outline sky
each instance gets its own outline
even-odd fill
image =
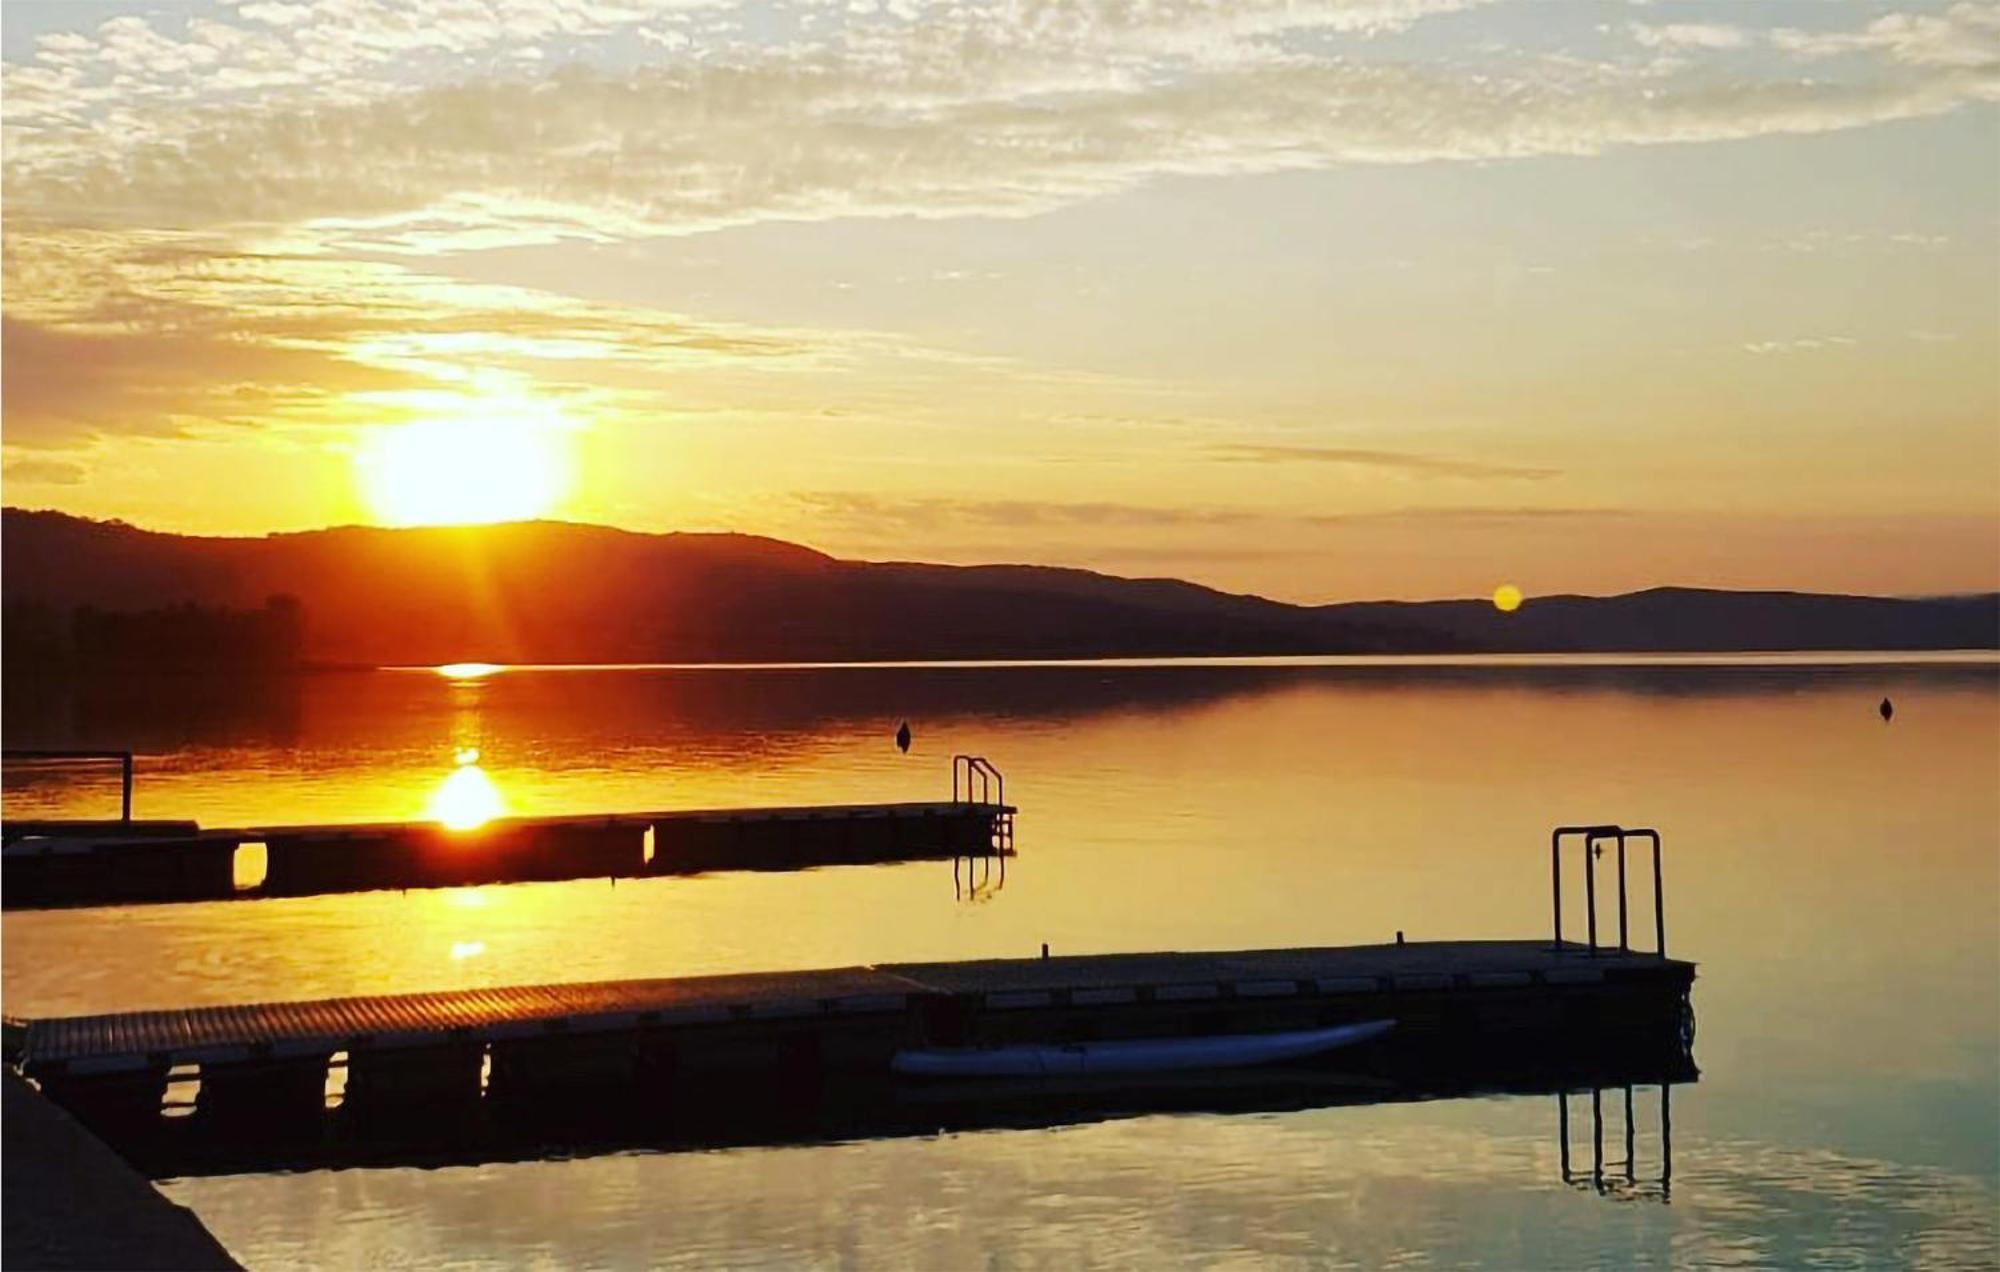
[[[1919,594],[2000,588],[2000,2],[1436,0],[7,0],[0,13],[4,177],[0,482],[6,502],[204,535],[536,514],[648,530],[745,530],[860,558],[1075,565],[1305,600],[1623,591],[1666,583]]]

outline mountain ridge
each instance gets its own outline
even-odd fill
[[[154,609],[182,605],[254,609],[276,594],[296,597],[304,609],[306,658],[339,663],[835,661],[960,658],[1470,652],[1714,652],[1739,650],[2000,648],[2000,594],[1913,598],[1659,586],[1613,596],[1545,595],[1506,615],[1484,600],[1346,601],[1304,606],[1167,577],[1127,578],[1074,567],[1008,563],[969,566],[845,559],[775,538],[728,532],[643,532],[577,522],[535,521],[473,527],[335,527],[252,536],[186,536],[57,512],[9,508],[0,513],[0,590],[11,613]]]

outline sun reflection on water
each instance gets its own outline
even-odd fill
[[[460,752],[458,765],[433,792],[426,806],[426,816],[453,830],[472,830],[505,813],[505,802],[496,784],[476,762],[478,754],[475,749],[468,752]]]
[[[482,662],[458,662],[439,665],[433,669],[437,674],[450,680],[475,680],[485,678],[505,670],[505,665]]]

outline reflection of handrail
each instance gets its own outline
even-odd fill
[[[0,760],[55,760],[118,761],[121,766],[121,822],[129,823],[132,818],[133,767],[133,753],[128,750],[7,749],[0,752]]]
[[[1000,851],[989,854],[969,854],[953,857],[953,871],[955,899],[966,902],[989,902],[1005,886],[1007,853]],[[961,885],[959,864],[962,858],[966,864],[965,877]],[[997,878],[993,862],[998,859]]]
[[[1602,1103],[1603,1086],[1590,1085],[1592,1165],[1587,1172],[1572,1166],[1569,1090],[1558,1090],[1559,1171],[1564,1184],[1618,1199],[1629,1200],[1650,1199],[1670,1204],[1672,1184],[1672,1132],[1670,1084],[1659,1084],[1658,1123],[1659,1171],[1656,1177],[1640,1179],[1636,1159],[1638,1144],[1635,1115],[1634,1084],[1623,1084],[1623,1160],[1606,1160],[1604,1144],[1605,1121]],[[1607,1178],[1607,1166],[1614,1172]]]
[[[1004,779],[998,769],[982,756],[953,755],[953,801],[981,804],[1004,804]],[[961,795],[961,772],[963,772],[963,795]]]
[[[1646,839],[1652,847],[1653,903],[1655,922],[1655,955],[1666,956],[1661,849],[1661,835],[1652,828],[1624,828],[1614,825],[1557,826],[1551,833],[1552,928],[1555,947],[1563,948],[1561,845],[1566,837],[1582,838],[1587,916],[1586,928],[1587,948],[1594,953],[1598,948],[1595,861],[1601,851],[1600,844],[1607,841],[1616,842],[1618,873],[1618,950],[1631,952],[1628,911],[1626,846],[1628,839]]]

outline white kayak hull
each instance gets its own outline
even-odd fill
[[[1394,1020],[1379,1020],[1311,1030],[1185,1038],[1164,1038],[986,1048],[905,1049],[897,1052],[891,1062],[892,1071],[902,1076],[961,1078],[975,1077],[1110,1076],[1237,1068],[1308,1058],[1380,1037],[1395,1027]]]

